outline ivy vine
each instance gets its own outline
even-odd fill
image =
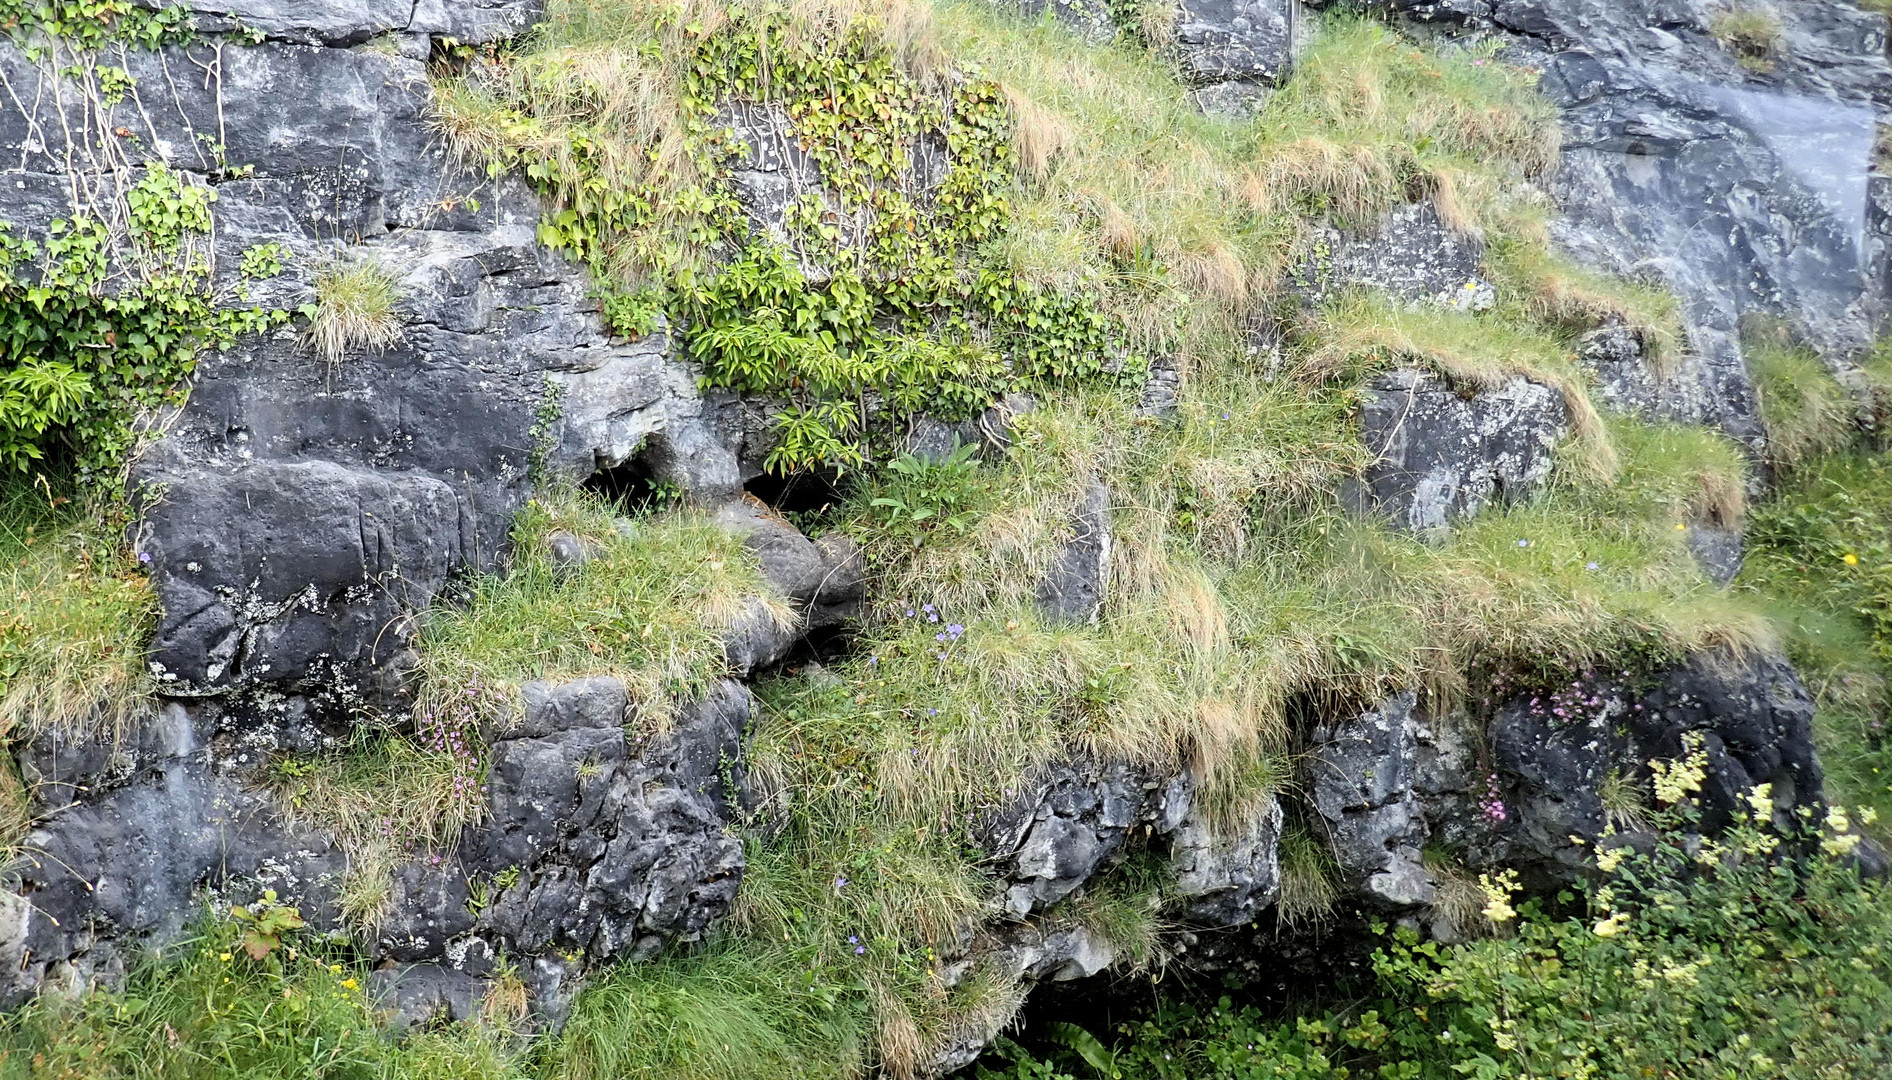
[[[489,171],[519,170],[549,201],[540,239],[590,266],[612,331],[636,337],[668,314],[685,353],[701,365],[703,386],[780,398],[770,470],[848,469],[874,455],[876,434],[920,410],[951,420],[969,417],[1009,390],[1056,381],[1107,378],[1135,365],[1095,292],[1045,290],[1014,273],[998,248],[1013,224],[1013,117],[1000,86],[974,71],[923,85],[886,46],[872,14],[856,17],[837,33],[809,34],[783,5],[744,5],[712,29],[680,27],[689,55],[672,60],[693,181],[680,184],[613,182],[622,153],[602,108],[587,116],[586,103],[610,100],[609,76],[553,53],[495,56],[511,93],[481,120],[492,139]],[[790,201],[780,224],[750,220],[734,175],[750,149],[738,142],[738,112],[785,118],[787,141],[820,178]],[[554,126],[564,140],[555,153],[544,153],[543,137]]]

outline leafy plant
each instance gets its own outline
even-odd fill
[[[978,462],[974,458],[977,444],[960,444],[956,438],[952,451],[935,461],[908,453],[886,462],[886,474],[879,489],[886,493],[870,498],[869,504],[889,529],[904,529],[912,534],[916,546],[926,528],[942,526],[963,534],[972,520],[970,510],[980,491]]]
[[[260,961],[282,946],[283,935],[306,926],[298,908],[277,904],[277,893],[272,889],[265,891],[259,901],[251,905],[233,905],[230,912],[232,919],[244,925],[244,931],[237,942],[252,959]]]

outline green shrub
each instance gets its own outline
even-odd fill
[[[1592,876],[1575,893],[1513,905],[1515,878],[1485,878],[1486,914],[1513,931],[1459,946],[1420,941],[1409,929],[1392,933],[1374,955],[1373,978],[1361,984],[1342,983],[1294,1017],[1231,999],[1205,1000],[1184,993],[1165,999],[1146,1018],[1118,1024],[1108,1050],[1055,1030],[1032,1050],[1004,1045],[979,1071],[988,1080],[1101,1074],[1128,1080],[1339,1080],[1356,1075],[1398,1080],[1559,1077],[1697,1080],[1752,1076],[1845,1080],[1878,1075],[1892,1063],[1892,898],[1881,883],[1863,880],[1850,862],[1858,824],[1838,809],[1817,821],[1776,808],[1768,788],[1755,789],[1734,826],[1713,839],[1699,836],[1692,794],[1706,758],[1698,752],[1657,770],[1656,787],[1670,801],[1656,813],[1659,839],[1650,847],[1611,838],[1602,843]]]

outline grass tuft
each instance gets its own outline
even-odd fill
[[[356,350],[381,351],[401,340],[400,283],[375,257],[360,255],[336,259],[317,271],[314,282],[315,301],[303,308],[309,322],[305,335],[312,349],[328,363],[338,363]]]

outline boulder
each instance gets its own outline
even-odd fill
[[[1384,514],[1395,527],[1434,537],[1448,530],[1452,522],[1473,516],[1488,505],[1512,503],[1527,496],[1550,475],[1555,447],[1569,428],[1569,410],[1561,393],[1548,385],[1515,375],[1493,389],[1463,393],[1443,379],[1412,369],[1401,369],[1374,378],[1365,389],[1360,414],[1363,441],[1377,456],[1351,495],[1357,508]]]

